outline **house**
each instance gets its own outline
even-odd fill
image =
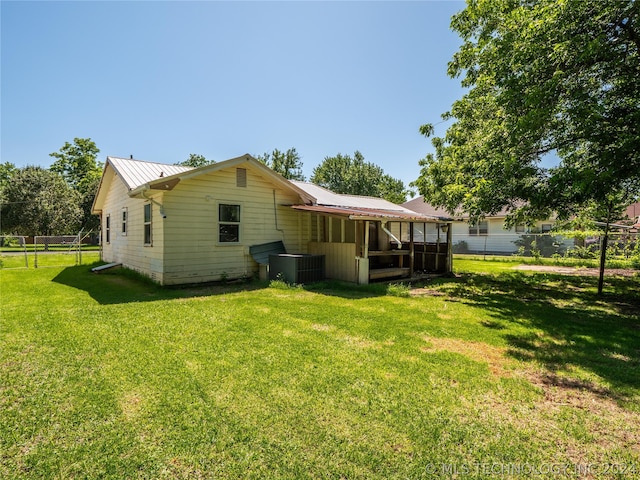
[[[634,231],[640,231],[640,202],[637,202],[630,205],[626,208],[625,215],[628,219],[630,224],[631,224]]]
[[[215,281],[255,276],[266,256],[254,256],[258,246],[281,245],[289,253],[324,255],[327,278],[363,283],[383,278],[404,278],[424,271],[451,272],[451,233],[449,219],[420,214],[381,199],[336,194],[310,183],[289,181],[247,154],[239,157],[194,169],[187,167],[113,157],[107,158],[92,210],[101,217],[102,243],[102,261],[120,263],[149,277],[160,284],[169,285]],[[415,241],[417,231],[422,235],[421,241]]]
[[[488,216],[476,224],[469,224],[469,214],[454,214],[455,220],[452,225],[452,240],[454,253],[476,253],[511,254],[518,251],[523,235],[534,234],[548,234],[552,229],[555,221],[551,219],[537,222],[534,226],[516,225],[510,228],[505,228],[505,219],[508,212],[504,209],[494,215]],[[421,214],[431,216],[443,216],[450,215],[444,210],[438,209],[425,202],[423,195],[402,204],[402,206]],[[573,240],[557,239],[565,249],[573,246]]]

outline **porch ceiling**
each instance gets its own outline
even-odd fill
[[[423,215],[416,213],[410,213],[403,211],[383,210],[366,208],[348,207],[339,207],[319,205],[294,205],[290,207],[297,210],[346,217],[352,220],[378,220],[403,221],[425,223],[439,223],[452,221],[451,219],[439,217]]]

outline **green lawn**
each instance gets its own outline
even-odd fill
[[[304,288],[259,284],[163,289],[123,272],[95,275],[84,266],[0,270],[0,478],[312,478],[413,479],[441,477],[480,478],[531,478],[531,471],[576,478],[589,469],[593,478],[640,478],[640,278],[609,278],[604,298],[595,296],[597,279],[517,272],[512,264],[488,262],[481,265],[459,261],[456,278],[439,279],[415,286],[410,297],[407,288],[381,285],[358,287],[327,282]]]

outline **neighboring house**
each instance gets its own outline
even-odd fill
[[[257,274],[264,259],[252,256],[256,247],[280,242],[288,253],[325,255],[326,276],[330,278],[362,283],[381,278],[406,277],[422,271],[451,272],[451,232],[449,220],[420,214],[378,198],[339,195],[310,183],[289,181],[247,154],[240,157],[194,169],[186,167],[112,157],[107,158],[92,210],[101,217],[102,243],[102,258],[105,262],[120,263],[143,274],[164,285],[205,282],[247,277]],[[416,232],[422,232],[422,241],[415,241]]]
[[[504,224],[507,213],[505,209],[495,215],[488,216],[483,220],[474,225],[469,223],[469,214],[454,215],[455,220],[452,226],[452,239],[454,252],[458,251],[462,252],[479,253],[508,254],[517,252],[519,247],[518,242],[524,235],[532,233],[547,233],[551,231],[555,220],[538,221],[534,226],[517,225],[506,230]],[[437,216],[451,215],[444,210],[436,208],[429,204],[424,202],[424,197],[420,196],[401,205],[422,215]],[[568,247],[574,245],[571,239],[563,242]]]
[[[629,220],[629,222],[632,226],[634,230],[640,230],[640,202],[636,202],[628,206],[625,212],[626,216]]]

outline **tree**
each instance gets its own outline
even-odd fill
[[[59,152],[54,152],[49,155],[56,159],[49,169],[53,172],[60,174],[71,188],[80,194],[80,205],[83,211],[83,216],[79,226],[85,230],[97,228],[99,224],[99,218],[91,213],[91,207],[95,196],[102,172],[103,163],[96,161],[99,150],[93,141],[89,138],[74,138],[73,145],[66,141]]]
[[[54,235],[67,234],[77,231],[83,214],[80,204],[81,195],[70,187],[60,174],[35,166],[28,166],[18,170],[12,177],[12,181],[5,187],[5,202],[2,206],[2,230],[20,235]]]
[[[214,160],[207,160],[204,155],[190,153],[188,159],[184,161],[177,163],[176,165],[186,166],[195,168],[216,163]]]
[[[393,203],[403,203],[410,192],[406,189],[403,182],[384,173],[383,169],[372,163],[364,161],[364,156],[357,150],[353,156],[338,154],[333,157],[326,157],[320,165],[314,168],[310,181],[338,193],[379,197],[384,198]]]
[[[5,162],[0,164],[0,205],[3,201],[4,197],[3,193],[5,188],[9,183],[14,174],[18,171],[17,167],[13,163]]]
[[[427,201],[452,212],[458,208],[469,213],[473,221],[506,207],[510,213],[506,224],[519,223],[547,217],[555,211],[563,220],[590,202],[607,205],[612,197],[631,200],[640,190],[640,56],[639,3],[632,0],[607,1],[507,0],[483,1],[469,0],[466,8],[452,18],[451,27],[463,38],[463,44],[450,62],[448,72],[451,77],[463,76],[461,85],[469,89],[442,118],[453,121],[443,137],[432,138],[436,153],[421,160],[421,175],[414,184]],[[557,166],[549,169],[541,168],[541,159],[548,154],[556,154],[560,160]],[[419,130],[426,136],[433,135],[433,125],[426,124]]]
[[[305,178],[302,172],[302,162],[300,157],[295,148],[289,148],[286,152],[282,152],[275,148],[271,154],[267,152],[262,155],[256,155],[256,159],[281,175],[286,179],[304,181]]]

